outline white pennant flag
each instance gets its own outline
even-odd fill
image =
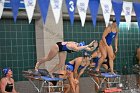
[[[4,6],[4,4],[5,0],[0,0],[0,20],[3,12]]]
[[[33,15],[36,3],[36,0],[24,0],[25,7],[27,14],[29,22],[30,24],[33,16]]]
[[[112,9],[112,5],[111,0],[100,0],[101,6],[103,13],[104,19],[106,24],[106,28],[108,26],[110,18],[111,11]]]
[[[132,9],[132,2],[125,2],[124,0],[123,5],[123,11],[125,15],[125,19],[127,24],[128,24],[128,31],[130,26],[131,21],[131,17]]]
[[[86,15],[87,10],[88,6],[89,0],[77,0],[77,6],[80,17],[82,26],[83,27],[85,23]]]
[[[50,0],[50,2],[55,19],[57,25],[58,21],[59,23],[60,13],[62,5],[62,0]]]

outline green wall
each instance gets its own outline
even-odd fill
[[[14,23],[13,19],[1,19],[0,22],[0,68],[8,67],[12,68],[14,74],[14,78],[16,81],[19,80],[24,80],[24,77],[22,75],[22,71],[25,70],[33,68],[36,61],[36,44],[35,39],[35,22],[33,19],[31,24],[28,23],[28,20],[18,19],[16,23]],[[1,75],[2,77],[2,72]]]
[[[34,67],[36,60],[36,56],[35,27],[35,22],[33,19],[31,25],[30,23],[29,25],[27,20],[19,19],[16,23],[11,19],[1,19],[0,22],[0,68],[7,67],[8,67],[12,68],[14,75],[15,81],[24,80],[26,79],[22,76],[22,71],[25,70],[34,68]],[[136,63],[134,56],[135,54],[135,50],[138,45],[140,45],[140,32],[138,26],[136,22],[132,22],[130,30],[127,30],[127,26],[125,22],[121,22],[120,26],[119,27],[119,51],[118,51],[116,59],[114,63],[115,65],[115,69],[119,71],[119,73],[124,74],[131,74],[132,72],[132,65]],[[104,22],[97,22],[97,26],[95,27],[94,28],[91,21],[86,21],[85,26],[81,28],[81,22],[79,21],[75,21],[73,26],[71,26],[70,22],[65,20],[64,21],[64,27],[63,25],[64,31],[64,40],[67,41],[78,41],[76,42],[84,41],[88,44],[90,42],[95,39],[99,41],[101,39],[103,31],[105,27],[105,26]],[[82,56],[82,52],[80,52],[76,53],[68,54],[67,58],[67,62],[68,61],[78,56]],[[127,69],[123,69],[123,68],[126,64]],[[1,77],[2,77],[2,73],[0,72]]]
[[[131,74],[132,72],[132,65],[136,63],[136,61],[134,57],[136,48],[139,44],[140,46],[140,31],[136,22],[133,22],[132,21],[130,30],[127,29],[127,26],[125,22],[121,22],[119,26],[119,42],[118,51],[115,62],[114,61],[115,67],[115,69],[121,74]],[[81,27],[81,22],[79,21],[75,21],[73,26],[71,26],[70,22],[66,20],[64,20],[64,27],[63,25],[64,31],[64,41],[78,41],[76,42],[85,41],[87,45],[90,42],[95,39],[96,40],[100,41],[102,36],[102,34],[104,30],[105,26],[104,22],[97,22],[97,23],[96,27],[93,26],[91,21],[86,21],[85,26],[83,27]],[[82,55],[82,52],[78,52],[80,53],[76,53],[68,54],[67,61]],[[126,69],[123,67],[126,66]]]

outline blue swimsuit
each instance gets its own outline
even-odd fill
[[[95,64],[95,69],[98,65],[98,62],[100,58],[98,57],[93,58],[92,60]],[[109,61],[108,55],[107,58],[106,56],[107,62],[103,62],[102,64],[106,64],[108,66],[108,70],[110,68]]]
[[[108,33],[109,34],[105,37],[106,39],[106,43],[107,41],[108,46],[110,46],[112,42],[116,35],[116,34],[117,33],[112,32]]]
[[[73,69],[71,71],[73,72],[75,68],[75,61],[74,64],[72,64],[68,62],[67,61],[66,65],[71,66],[73,66]],[[78,69],[82,69],[86,66],[81,66],[81,64]]]
[[[100,58],[98,57],[92,59],[93,61],[94,63],[95,61],[95,69],[98,65],[98,62]]]

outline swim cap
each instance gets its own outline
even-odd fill
[[[71,65],[67,65],[66,70],[73,71],[74,71],[74,67]]]
[[[85,46],[85,42],[83,41],[79,43],[78,42],[78,46]]]
[[[2,70],[4,75],[6,75],[10,69],[11,68],[5,68]]]

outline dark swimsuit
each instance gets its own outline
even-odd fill
[[[98,62],[100,58],[98,57],[96,57],[92,59],[93,61],[94,63],[95,61],[95,69],[98,65]],[[106,56],[107,62],[103,62],[102,64],[106,64],[108,66],[108,70],[110,68],[109,61],[108,55],[107,58]]]
[[[94,57],[96,58],[92,58],[92,60],[95,64],[95,69],[98,65],[98,62],[100,58],[98,57]]]
[[[59,52],[66,51],[69,53],[76,52],[67,48],[66,44],[64,45],[62,45],[62,42],[58,42],[55,44],[57,44],[59,48]]]
[[[10,85],[8,82],[5,88],[5,91],[8,92],[12,92],[13,88],[13,84],[11,83]]]

